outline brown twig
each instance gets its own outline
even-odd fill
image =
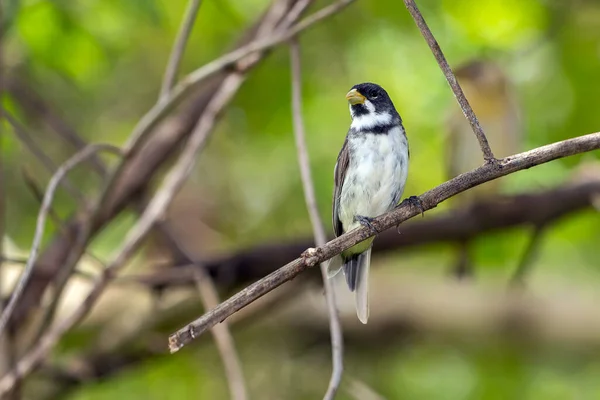
[[[197,15],[202,2],[202,0],[190,0],[187,5],[186,11],[178,32],[165,72],[161,89],[160,100],[163,101],[168,98],[171,90],[175,83],[176,77],[179,67],[182,58]]]
[[[292,81],[292,113],[298,160],[306,205],[312,225],[314,238],[317,246],[323,246],[327,240],[324,226],[318,211],[315,191],[310,169],[310,162],[306,142],[304,125],[302,115],[301,66],[300,48],[297,39],[293,38],[290,42],[290,57]],[[326,264],[321,263],[320,267],[324,286],[329,319],[332,353],[332,372],[324,400],[334,399],[342,378],[343,368],[343,337],[336,304],[335,288],[328,278]]]
[[[45,251],[34,273],[36,278],[27,287],[26,295],[14,314],[14,323],[18,325],[33,307],[38,304],[50,281],[50,277],[55,277],[63,269],[70,269],[77,261],[86,242],[126,206],[137,199],[147,186],[156,172],[173,152],[180,149],[179,144],[188,137],[199,119],[205,111],[214,94],[225,79],[236,74],[246,74],[266,56],[267,51],[260,51],[219,72],[204,83],[202,89],[196,90],[195,96],[186,105],[183,110],[164,122],[144,145],[137,146],[138,150],[121,164],[113,174],[114,188],[100,203],[104,206],[98,218],[73,218],[66,224],[72,235],[58,235]],[[274,21],[273,27],[278,23],[270,13],[261,17],[258,23],[253,25],[241,41],[242,45],[256,41],[259,37],[256,33],[262,31],[267,22]],[[335,10],[329,6],[305,20],[304,27],[331,14],[336,10],[340,10],[347,2],[334,4]],[[289,8],[290,1],[278,1],[276,5],[280,3],[286,5],[285,9]],[[74,234],[77,238],[77,244],[70,239]]]
[[[214,95],[205,112],[197,124],[179,158],[165,178],[162,184],[135,225],[130,229],[122,245],[111,262],[107,266],[88,295],[74,313],[58,324],[50,328],[38,342],[31,351],[21,358],[15,369],[0,380],[0,396],[10,390],[14,384],[31,371],[42,360],[64,333],[73,327],[84,317],[113,278],[134,253],[155,224],[158,219],[162,218],[171,201],[190,173],[196,159],[197,153],[203,148],[216,120],[217,115],[229,102],[243,81],[243,76],[236,74],[231,74],[223,83]]]
[[[373,252],[378,255],[403,249],[442,243],[455,242],[476,237],[491,232],[522,226],[536,225],[540,220],[550,223],[566,216],[593,207],[594,200],[600,193],[600,180],[590,182],[570,183],[563,186],[534,193],[528,193],[481,200],[475,203],[424,219],[414,219],[402,224],[401,235],[392,230],[385,231],[379,235]],[[203,265],[220,289],[227,290],[266,276],[307,248],[314,245],[314,237],[302,238],[289,242],[276,242],[272,241],[233,253],[204,260]],[[183,266],[193,262],[186,257],[176,268],[170,268],[146,274],[121,276],[116,280],[120,283],[170,287],[190,286],[194,284],[193,269]]]
[[[38,251],[44,231],[45,221],[47,216],[57,188],[61,181],[71,169],[75,168],[80,163],[92,155],[100,151],[108,151],[116,154],[120,154],[120,150],[114,146],[106,144],[92,144],[74,155],[61,166],[52,177],[45,193],[43,202],[39,212],[33,242],[28,261],[15,289],[14,290],[8,304],[0,317],[0,337],[1,337],[13,311],[22,294],[24,288],[32,272],[37,256]]]
[[[218,350],[222,358],[229,387],[231,398],[237,400],[246,400],[248,396],[242,368],[228,324],[224,324],[215,327],[211,330]],[[159,101],[165,101],[170,95],[185,47],[201,4],[201,0],[190,0],[168,63],[162,87]],[[194,277],[203,305],[207,309],[213,308],[220,302],[216,288],[212,279],[204,270],[203,265],[198,265],[194,270]],[[174,239],[167,226],[163,226],[169,239]],[[179,247],[177,252],[182,252],[187,259],[192,258]]]
[[[495,158],[482,128],[476,116],[464,94],[441,49],[435,38],[427,25],[414,0],[404,0],[404,3],[430,48],[434,56],[446,78],[458,102],[465,117],[469,122],[473,131],[479,142],[484,158],[487,162],[494,162]]]
[[[21,123],[3,108],[0,108],[0,112],[6,119],[12,127],[18,140],[26,147],[33,156],[37,158],[48,171],[55,171],[58,167],[54,162],[34,141]],[[82,192],[72,184],[73,183],[67,178],[62,180],[60,184],[69,192],[69,194],[79,201],[85,203],[85,198]]]
[[[215,308],[171,335],[169,339],[169,347],[172,352],[176,352],[206,330],[219,323],[258,298],[295,277],[306,269],[331,258],[346,249],[372,236],[371,229],[360,227],[335,239],[316,249],[309,249],[298,258],[241,291]],[[600,148],[600,133],[594,133],[544,146],[499,160],[498,163],[487,163],[476,169],[458,176],[430,190],[419,197],[424,211],[435,207],[441,202],[470,188],[500,177],[563,157],[598,149]],[[405,203],[394,210],[375,219],[374,223],[380,232],[421,213],[419,209],[411,204]]]
[[[39,116],[46,125],[49,126],[54,133],[69,144],[77,151],[82,150],[87,144],[77,133],[73,127],[60,117],[53,107],[37,94],[31,85],[15,76],[11,76],[7,83],[7,89],[10,93],[12,98],[16,100],[21,108],[27,113]],[[93,168],[100,176],[104,176],[106,169],[103,165],[102,161],[96,156],[90,157],[89,162]]]

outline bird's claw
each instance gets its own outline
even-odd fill
[[[373,224],[374,218],[372,218],[364,216],[357,215],[354,219],[362,225],[370,229],[373,234],[378,234],[379,232],[375,226]]]
[[[424,205],[421,199],[417,196],[410,196],[402,201],[398,206],[399,207],[403,206],[406,203],[411,205],[412,206],[417,208],[420,212],[422,217],[424,216],[424,212],[425,210]]]

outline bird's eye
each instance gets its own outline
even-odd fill
[[[374,91],[375,92],[371,92],[370,96],[373,100],[374,99],[378,98],[378,94],[379,96],[378,92]]]

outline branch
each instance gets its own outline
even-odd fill
[[[232,74],[225,80],[208,105],[206,111],[198,123],[176,163],[169,171],[162,184],[135,225],[130,229],[123,244],[106,268],[88,295],[74,313],[58,324],[50,328],[45,334],[19,362],[16,368],[0,380],[0,397],[12,388],[15,383],[38,365],[64,333],[78,323],[87,313],[95,303],[105,288],[134,253],[157,221],[163,216],[173,197],[189,175],[195,162],[197,153],[202,149],[214,125],[217,116],[228,103],[243,81],[243,77],[238,74]]]
[[[168,98],[171,90],[174,85],[181,60],[183,56],[187,42],[191,33],[198,11],[203,0],[190,0],[187,5],[184,18],[180,26],[175,43],[172,50],[164,76],[160,96],[160,101],[163,101]]]
[[[45,193],[43,202],[39,212],[32,246],[27,263],[7,306],[3,311],[0,317],[0,337],[4,332],[7,324],[16,306],[31,275],[37,256],[44,230],[46,218],[50,209],[56,190],[61,181],[70,170],[89,157],[98,152],[103,151],[120,154],[120,150],[114,146],[106,144],[94,144],[87,147],[74,155],[61,166],[52,177]]]
[[[290,42],[290,51],[292,82],[292,109],[294,129],[298,159],[306,204],[313,229],[314,238],[317,246],[323,246],[327,240],[324,226],[318,211],[313,181],[311,174],[309,157],[306,142],[304,125],[302,117],[301,68],[300,51],[298,41],[295,37]],[[321,263],[320,267],[324,286],[329,317],[332,352],[332,362],[333,366],[332,373],[324,400],[334,399],[342,378],[343,368],[343,338],[336,305],[335,289],[332,282],[327,275],[327,267],[325,263]]]
[[[54,162],[35,142],[28,133],[22,124],[3,108],[0,107],[0,112],[6,119],[12,127],[18,140],[25,146],[34,157],[36,157],[47,170],[52,171],[57,170],[57,166]],[[81,202],[85,202],[85,198],[83,194],[79,189],[75,187],[69,179],[63,179],[60,183],[69,193],[73,197]]]
[[[442,51],[420,12],[414,0],[404,0],[404,3],[430,48],[434,56],[445,76],[458,102],[465,117],[469,122],[474,133],[478,140],[485,160],[491,162],[495,160],[494,155],[490,147],[484,132],[480,125],[478,120],[463,92]]]
[[[203,332],[275,288],[292,279],[308,268],[331,258],[346,249],[372,236],[368,228],[361,227],[335,239],[316,249],[309,249],[300,257],[243,290],[191,323],[169,336],[169,347],[172,352],[176,352]],[[472,187],[506,175],[560,158],[600,148],[600,133],[594,133],[544,146],[499,160],[495,163],[487,163],[476,169],[458,176],[421,195],[420,199],[424,210],[432,209],[445,200]],[[403,203],[398,208],[375,219],[374,224],[378,231],[384,231],[422,212],[410,203]]]
[[[246,386],[241,363],[236,351],[234,341],[227,322],[221,325],[215,326],[211,331],[214,337],[217,348],[222,358],[229,388],[232,399],[244,400],[248,398]],[[201,0],[190,0],[173,49],[165,74],[160,96],[160,101],[165,101],[170,95],[185,47],[201,4]],[[196,283],[204,308],[209,309],[215,307],[220,302],[216,288],[212,279],[205,271],[203,265],[198,265],[194,272]],[[177,247],[177,252],[182,253],[186,258],[191,259],[182,249]],[[170,232],[166,232],[170,240],[175,238]],[[168,231],[167,226],[163,226],[164,230]]]
[[[127,205],[139,198],[163,163],[176,151],[180,149],[179,145],[191,132],[199,119],[206,111],[207,106],[226,78],[239,74],[246,74],[265,56],[266,52],[259,52],[241,60],[231,68],[226,68],[219,72],[204,84],[181,112],[164,122],[147,142],[139,146],[138,150],[123,162],[113,176],[115,181],[114,190],[102,201],[103,207],[99,216],[92,221],[88,219],[75,218],[68,222],[69,235],[57,235],[38,262],[35,269],[34,276],[27,288],[26,292],[15,313],[14,323],[18,324],[27,316],[30,309],[38,304],[49,282],[63,269],[69,269],[78,259],[81,248],[81,243],[85,243]],[[265,36],[278,25],[278,20],[285,16],[285,11],[296,2],[278,1],[248,32],[241,41],[241,47],[258,39],[261,31]],[[331,14],[332,7],[328,7],[312,16],[307,23]],[[70,238],[74,235],[82,240],[74,244]],[[283,13],[273,11],[282,7]]]

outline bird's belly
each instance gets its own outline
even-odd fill
[[[368,135],[357,143],[353,143],[350,164],[346,173],[341,193],[339,214],[344,230],[348,232],[361,224],[355,221],[355,216],[376,217],[392,209],[398,202],[402,194],[406,180],[408,163],[408,151],[405,137],[387,137],[391,135]]]

